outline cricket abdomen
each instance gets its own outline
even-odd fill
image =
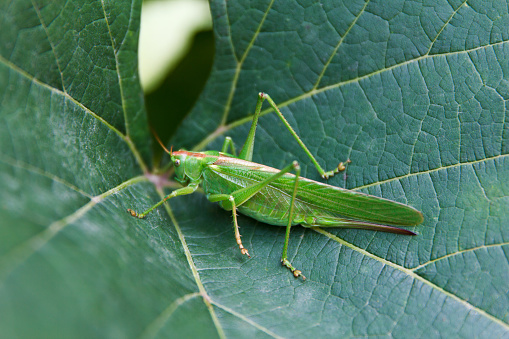
[[[288,224],[289,210],[291,199],[291,195],[270,185],[268,185],[239,206],[237,206],[238,212],[262,222],[277,226],[285,226]],[[236,176],[227,175],[208,169],[203,172],[203,178],[202,185],[203,189],[208,196],[216,194],[231,194],[240,189],[254,185],[259,181],[249,178],[249,172],[243,172],[242,175]],[[295,202],[292,225],[295,225],[306,222],[312,214],[312,209],[305,203],[297,199]],[[227,210],[231,210],[231,206],[228,201],[221,201],[220,206]]]

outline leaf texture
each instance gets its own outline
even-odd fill
[[[326,1],[210,1],[217,49],[213,71],[203,94],[172,140],[173,146],[197,150],[220,149],[225,136],[231,136],[239,150],[247,135],[259,90],[268,92],[325,170],[351,158],[346,178],[338,174],[327,183],[406,203],[423,212],[425,222],[418,227],[418,236],[411,237],[358,230],[292,228],[288,258],[307,276],[306,283],[296,279],[279,264],[285,230],[239,216],[243,242],[253,258],[243,258],[235,244],[230,214],[199,195],[179,197],[141,221],[125,213],[126,208],[143,210],[160,199],[162,192],[144,175],[152,169],[148,126],[137,74],[137,44],[141,1],[20,1],[0,2],[0,333],[8,338],[69,337],[304,337],[308,336],[481,337],[509,337],[509,161],[508,94],[509,84],[508,5],[502,1]],[[308,179],[319,180],[313,165],[267,106],[258,129],[253,160],[279,169],[297,159]]]

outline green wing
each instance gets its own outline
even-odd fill
[[[298,199],[316,207],[320,209],[336,213],[344,217],[364,221],[379,223],[385,223],[395,225],[410,226],[419,224],[423,222],[423,217],[421,213],[413,207],[386,199],[325,184],[301,177],[299,180],[299,187],[297,195]],[[290,193],[293,187],[294,177],[286,176],[279,181],[273,184],[274,187]]]
[[[397,228],[381,225],[377,223],[405,226],[413,226],[421,223],[423,219],[422,213],[410,206],[382,198],[329,185],[301,177],[299,181],[299,186],[296,199],[300,202],[305,204],[316,212],[312,214],[317,215],[317,224],[324,226],[348,227],[380,230],[400,233]],[[275,174],[278,170],[259,164],[238,160],[233,163],[220,163],[217,170],[231,177],[236,177],[253,183],[262,181]],[[293,194],[295,175],[287,174],[268,186],[267,189],[289,197]]]

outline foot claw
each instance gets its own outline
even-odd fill
[[[249,259],[250,258],[252,257],[249,255],[249,254],[247,249],[242,247],[241,249],[241,253],[244,255],[247,255]]]
[[[338,173],[342,171],[346,170],[346,168],[347,164],[351,163],[350,159],[348,159],[344,162],[340,162],[336,168],[337,169],[335,169],[331,171],[325,172],[322,176],[323,179],[328,179]]]
[[[300,270],[294,270],[293,273],[294,277],[297,278],[300,276],[304,279],[302,280],[306,280],[306,278],[302,273]]]
[[[352,160],[348,159],[344,162],[340,162],[335,173],[339,173],[338,172],[346,170],[346,165],[352,162],[350,161]]]
[[[136,217],[140,219],[142,219],[146,216],[143,214],[139,214],[133,210],[131,209],[127,209],[127,211],[131,216]]]
[[[282,259],[281,261],[282,265],[288,268],[293,274],[295,278],[302,277],[303,280],[306,280],[306,278],[302,273],[299,269],[298,271],[295,267],[294,268],[291,264],[287,259]]]

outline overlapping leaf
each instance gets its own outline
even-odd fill
[[[245,139],[258,90],[270,93],[319,162],[328,169],[349,157],[352,161],[347,177],[336,176],[328,183],[357,189],[412,205],[424,212],[425,222],[417,228],[418,236],[410,237],[355,230],[292,230],[289,259],[309,277],[304,284],[279,265],[285,230],[239,217],[244,243],[254,258],[242,258],[234,242],[230,216],[200,195],[181,197],[142,221],[128,216],[126,208],[142,210],[160,198],[155,188],[143,174],[150,169],[148,130],[136,73],[139,2],[16,2],[0,4],[0,329],[5,337],[107,337],[216,335],[221,336],[426,336],[500,337],[508,334],[509,181],[507,107],[509,89],[508,8],[501,2],[344,2],[211,2],[217,49],[214,71],[203,95],[173,140],[176,147],[219,149],[225,135],[231,135],[239,148]],[[253,160],[278,168],[298,159],[306,177],[318,179],[310,161],[273,114],[266,114],[260,121]]]

